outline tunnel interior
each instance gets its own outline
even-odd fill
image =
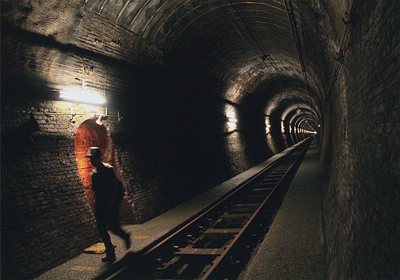
[[[2,257],[6,262],[3,274],[12,278],[31,277],[76,255],[89,244],[97,241],[91,194],[87,191],[89,168],[86,156],[88,146],[99,145],[125,185],[127,192],[124,203],[126,223],[143,223],[233,177],[310,136],[318,143],[327,254],[328,276],[333,279],[378,277],[388,278],[399,273],[393,248],[399,248],[399,170],[400,122],[398,90],[399,80],[399,1],[325,0],[79,0],[23,1],[3,0],[1,5],[2,147]],[[91,108],[71,110],[59,96],[66,91],[105,98],[96,114],[104,114],[103,125],[96,125]],[[61,257],[52,251],[65,251]],[[34,129],[25,126],[34,123]]]

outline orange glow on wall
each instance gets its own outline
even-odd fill
[[[94,202],[94,198],[93,193],[90,189],[91,181],[91,172],[93,168],[88,158],[86,158],[87,152],[89,148],[95,146],[99,147],[103,156],[103,160],[106,154],[106,150],[108,139],[107,135],[107,131],[104,125],[100,125],[96,123],[97,118],[87,120],[81,124],[76,133],[75,138],[75,151],[78,164],[78,169],[79,175],[82,179],[86,194],[87,194],[90,204],[93,210]]]

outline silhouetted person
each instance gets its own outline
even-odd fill
[[[114,169],[111,165],[102,162],[101,157],[101,150],[97,147],[91,147],[88,151],[87,157],[89,157],[91,164],[95,167],[92,172],[91,179],[92,182],[91,187],[94,193],[95,199],[94,207],[95,209],[95,215],[99,232],[106,249],[106,255],[102,257],[102,262],[112,262],[116,260],[115,252],[113,244],[111,243],[110,236],[107,230],[108,229],[117,235],[125,241],[126,248],[130,249],[130,235],[121,228],[119,217],[119,206],[116,201],[117,179]]]

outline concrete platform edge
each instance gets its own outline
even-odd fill
[[[325,253],[321,195],[318,161],[318,153],[316,145],[312,144],[309,149],[291,184],[290,188],[274,221],[264,240],[254,258],[247,268],[247,270],[240,279],[247,280],[256,280],[263,279],[276,280],[289,279],[294,280],[299,279],[316,280],[327,279],[326,253]]]

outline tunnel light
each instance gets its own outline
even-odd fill
[[[228,125],[229,131],[236,129],[236,124],[231,122],[228,122]]]
[[[229,132],[234,130],[237,129],[237,119],[231,118],[229,118],[228,121],[227,126],[228,124],[228,130]]]
[[[78,91],[62,90],[64,91],[60,91],[60,98],[81,102],[93,104],[101,104],[105,103],[105,99],[103,97],[96,95],[90,94],[92,93],[84,90]]]
[[[225,116],[227,120],[227,131],[230,132],[234,131],[237,129],[237,125],[238,119],[237,121],[235,109],[231,106],[227,105],[225,109]]]
[[[235,119],[235,117],[236,117],[234,112],[230,110],[231,111],[227,111],[226,113],[226,117],[230,119]]]
[[[101,113],[99,117],[96,121],[96,122],[98,125],[102,125],[102,120],[103,116]]]
[[[271,125],[270,124],[269,118],[267,115],[265,119],[265,123],[266,129],[265,127],[266,131],[266,134],[269,134],[270,132]]]

